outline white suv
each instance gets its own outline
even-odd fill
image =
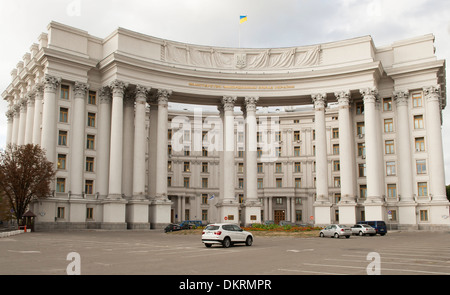
[[[208,225],[203,231],[202,236],[202,241],[206,247],[210,247],[214,244],[222,244],[226,248],[233,244],[238,243],[244,243],[248,246],[251,246],[253,242],[253,235],[249,232],[245,231],[235,224],[224,224],[221,223],[217,224],[212,224]]]

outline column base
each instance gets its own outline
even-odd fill
[[[314,208],[314,224],[317,226],[329,225],[331,222],[331,203],[327,202],[317,202],[313,204]]]
[[[252,201],[254,202],[248,202],[244,203],[243,211],[244,215],[243,225],[248,226],[255,223],[261,223],[261,207],[262,207],[261,203],[257,201]]]
[[[125,221],[126,201],[122,199],[123,200],[106,200],[102,201],[103,209],[103,221],[101,225],[102,230],[103,229],[120,230],[124,230],[128,227]]]
[[[401,201],[397,203],[398,209],[399,217],[398,215],[399,224],[399,228],[410,227],[416,227],[417,225],[416,208],[417,204],[413,201],[409,202],[401,202]]]
[[[218,213],[218,221],[216,222],[227,223],[233,223],[238,224],[240,223],[239,216],[239,208],[240,204],[233,201],[227,201],[222,201],[217,204],[216,205]]]
[[[132,199],[127,202],[126,208],[126,220],[128,229],[150,229],[149,216],[149,207],[150,201],[143,199]]]
[[[78,223],[82,223],[86,222],[86,201],[83,199],[70,199],[69,202],[69,222]]]
[[[449,208],[450,204],[448,200],[443,200],[439,202],[437,201],[431,201],[429,208],[430,210],[430,223],[434,225],[442,225],[444,229],[450,225],[450,213]]]
[[[171,208],[172,202],[167,199],[156,199],[150,200],[149,209],[149,220],[151,229],[162,229],[166,227],[171,221]]]
[[[385,208],[385,204],[379,200],[375,199],[369,199],[364,202],[365,214],[365,220],[368,221],[372,221],[385,220],[385,214],[386,216]]]
[[[341,224],[352,225],[356,224],[356,203],[354,202],[340,202],[339,204],[338,202],[339,214],[339,223]]]

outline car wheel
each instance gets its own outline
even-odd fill
[[[320,237],[324,238],[322,237],[324,237],[324,233],[320,232]]]
[[[231,243],[231,242],[230,238],[226,237],[223,241],[222,244],[224,248],[226,248],[230,247]]]
[[[205,245],[208,249],[209,248],[213,245],[211,244],[205,243]]]
[[[339,238],[339,234],[337,233],[335,233],[334,236],[334,238]]]
[[[253,241],[253,240],[251,236],[248,236],[246,240],[246,246],[251,246]]]
[[[364,234],[361,230],[359,233],[359,236],[364,236]]]
[[[350,239],[350,235],[349,235],[344,236],[348,239],[349,237]]]

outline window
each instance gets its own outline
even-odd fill
[[[276,171],[274,172],[278,173],[282,173],[282,163],[276,163]]]
[[[208,155],[208,151],[207,147],[204,147],[203,145],[202,150],[202,155],[203,157],[207,157]]]
[[[357,122],[357,134],[360,138],[361,137],[365,134],[365,126],[364,122]]]
[[[415,138],[415,145],[416,151],[425,151],[424,137],[418,137],[420,138]]]
[[[86,149],[88,149],[93,150],[95,147],[95,135],[87,135],[86,145]]]
[[[276,131],[275,134],[275,141],[280,142],[281,140],[281,131]]]
[[[334,187],[339,188],[341,185],[340,181],[340,177],[334,177]]]
[[[418,185],[418,196],[426,196],[428,195],[427,190],[427,183],[425,182],[419,182]]]
[[[262,142],[262,133],[261,132],[257,132],[257,140],[258,144],[260,142]]]
[[[367,198],[367,186],[365,185],[360,185],[360,198],[364,198],[363,199]]]
[[[186,172],[190,172],[190,162],[184,162],[184,167],[183,171]]]
[[[341,194],[339,193],[335,193],[334,196],[334,203],[336,204],[340,202],[341,198]],[[338,221],[338,217],[337,220],[335,221]]]
[[[295,188],[301,188],[301,178],[295,178]]]
[[[383,101],[383,111],[392,111],[392,98],[384,98]]]
[[[428,221],[428,210],[420,210],[420,221]]]
[[[202,178],[202,188],[208,188],[208,178]]]
[[[92,157],[87,157],[86,160],[86,172],[94,172],[94,158]]]
[[[208,210],[202,210],[202,221],[207,221],[208,219]]]
[[[61,90],[60,97],[61,99],[65,99],[68,100],[69,98],[69,86],[67,85],[61,85]]]
[[[418,107],[422,107],[422,93],[413,93],[412,96],[413,107],[415,108]]]
[[[300,131],[294,131],[294,141],[300,141]]]
[[[240,147],[238,150],[238,156],[239,158],[243,158],[244,156],[244,152],[242,148]]]
[[[96,114],[94,113],[90,113],[89,111],[88,115],[88,119],[87,124],[89,127],[95,127],[95,122]]]
[[[276,186],[277,188],[281,188],[282,186],[282,178],[276,178]]]
[[[244,163],[238,163],[238,173],[243,173],[244,171]]]
[[[263,173],[263,164],[261,163],[257,163],[257,173]]]
[[[208,162],[202,162],[202,171],[203,173],[207,173],[208,171]]]
[[[359,177],[366,177],[366,165],[365,163],[362,163],[358,164]]]
[[[88,100],[88,104],[95,105],[96,105],[96,92],[94,91],[89,91]]]
[[[388,197],[391,198],[396,198],[397,196],[396,188],[396,184],[387,184],[387,189]]]
[[[86,219],[93,219],[93,208],[86,208]]]
[[[202,140],[203,142],[207,142],[208,140],[208,131],[202,131]]]
[[[173,171],[172,170],[172,161],[168,161],[167,170],[169,172]]]
[[[390,161],[386,162],[386,172],[387,176],[392,176],[396,175],[396,166],[394,161]]]
[[[63,219],[65,216],[65,207],[58,207],[57,210],[57,218],[59,218]]]
[[[283,198],[279,197],[278,197],[276,198],[275,198],[277,206],[278,205],[282,205],[283,203]]]
[[[244,179],[243,178],[239,178],[238,181],[238,187],[239,189],[243,189],[244,187]]]
[[[93,194],[93,182],[95,181],[91,180],[86,180],[85,183],[85,193],[88,194]]]
[[[257,187],[258,189],[262,189],[263,187],[263,178],[258,178],[257,181]]]
[[[58,158],[57,169],[63,170],[66,169],[66,155],[64,154],[58,154]]]
[[[339,144],[333,144],[333,155],[339,155]]]
[[[281,147],[276,147],[276,155],[277,157],[281,157]]]
[[[393,119],[391,118],[387,119],[385,119],[384,122],[384,129],[385,133],[388,133],[393,132]]]
[[[335,139],[339,138],[339,128],[333,128],[332,131],[332,138]]]
[[[244,201],[244,195],[243,194],[239,194],[239,202],[241,205]]]
[[[190,146],[184,146],[184,156],[189,156],[190,154]]]
[[[65,178],[57,178],[56,188],[56,192],[65,192]]]
[[[202,194],[202,204],[206,204],[204,205],[208,204],[208,195],[206,194]]]
[[[257,156],[259,159],[262,155],[262,149],[259,147],[257,147]]]
[[[184,177],[184,182],[183,184],[184,188],[189,188],[190,186],[190,178],[188,177]]]
[[[386,140],[385,143],[385,153],[388,154],[394,154],[394,140]]]
[[[339,160],[335,160],[334,162],[333,160],[333,171],[340,171],[340,162]]]
[[[184,130],[184,141],[189,142],[190,140],[190,130]]]
[[[67,123],[68,121],[68,108],[60,108],[59,119],[59,121],[63,123]]]
[[[414,118],[414,129],[422,129],[424,128],[423,123],[423,115],[415,115]]]
[[[365,158],[365,144],[363,141],[362,143],[358,143],[358,156],[360,156],[364,158]]]
[[[168,140],[171,140],[172,138],[172,129],[168,129]]]
[[[167,180],[167,186],[170,187],[171,187],[171,177],[168,177]]]
[[[426,172],[426,160],[416,160],[416,168],[417,174],[426,174],[427,170]]]
[[[364,104],[362,102],[358,102],[357,104],[356,102],[356,114],[359,115],[364,114]]]
[[[293,172],[301,172],[301,162],[295,162],[295,171]]]
[[[170,145],[168,145],[168,150],[167,148],[168,154],[168,156],[171,156],[172,152],[172,146]]]
[[[242,132],[238,132],[237,137],[237,142],[242,143],[244,142],[244,133]]]
[[[294,124],[299,123],[299,120],[298,119],[294,119],[293,122]]]
[[[301,147],[299,146],[295,146],[294,149],[294,156],[298,157],[299,156],[301,155]]]
[[[58,136],[58,145],[65,146],[67,146],[67,131],[64,131],[60,130]]]
[[[298,222],[302,222],[302,210],[298,210],[294,211],[296,212],[296,221]]]

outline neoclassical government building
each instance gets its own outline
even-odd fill
[[[50,197],[32,202],[30,208],[37,216],[36,229],[153,229],[184,220],[201,220],[205,223],[227,221],[245,225],[269,220],[318,225],[333,223],[352,224],[364,220],[384,220],[394,229],[450,228],[449,203],[446,197],[441,127],[443,109],[446,105],[445,61],[436,59],[433,34],[398,41],[388,46],[376,47],[370,36],[309,46],[261,49],[202,46],[165,40],[120,28],[105,38],[94,37],[85,31],[52,21],[12,72],[12,82],[1,95],[8,104],[7,144],[41,144],[57,172]]]

